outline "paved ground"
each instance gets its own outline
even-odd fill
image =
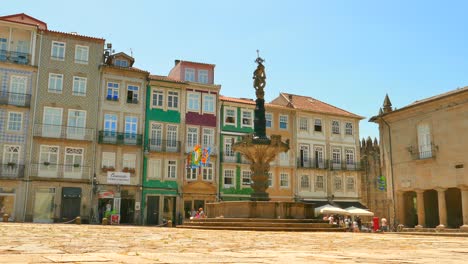
[[[259,232],[249,231],[212,231],[149,227],[84,225],[0,223],[0,263],[178,263],[348,263],[464,263],[468,256],[468,237],[429,236],[386,234],[352,233]]]

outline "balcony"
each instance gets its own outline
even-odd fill
[[[7,178],[23,178],[24,176],[24,172],[25,166],[10,162],[10,163],[0,165],[0,179]]]
[[[125,145],[128,145],[141,146],[143,141],[142,139],[142,135],[140,134],[130,133],[126,133],[110,131],[99,131],[98,143],[101,144]]]
[[[87,166],[83,166],[76,164],[55,164],[47,162],[42,162],[44,163],[39,163],[31,164],[31,176],[36,176],[38,177],[49,178],[72,179],[87,180],[91,179],[91,167]]]
[[[438,146],[432,143],[429,145],[427,145],[411,146],[406,149],[410,152],[410,154],[413,160],[420,160],[434,158],[437,156],[435,155],[438,150]]]
[[[234,153],[229,153],[229,155],[226,154],[228,153],[222,152],[220,153],[221,157],[221,162],[230,163],[240,163],[241,159],[242,158],[239,158],[238,154]]]
[[[348,161],[334,162],[336,161],[330,160],[328,161],[330,170],[343,170],[354,171],[361,170],[361,166],[360,162]]]
[[[180,141],[167,140],[157,139],[148,139],[147,145],[147,149],[151,152],[171,152],[173,153],[180,152],[181,148],[180,149],[181,143]]]
[[[298,158],[297,161],[297,167],[299,168],[318,169],[328,169],[329,167],[328,160],[320,159],[322,160],[312,159],[304,159]]]
[[[23,107],[30,107],[31,95],[29,94],[16,93],[6,92],[0,92],[0,104],[3,105],[13,105]]]
[[[95,141],[95,130],[93,129],[81,127],[61,126],[57,125],[43,124],[35,124],[34,127],[33,136],[39,137],[54,138],[65,139],[76,140]]]
[[[10,51],[4,50],[0,50],[0,61],[13,63],[27,65],[30,63],[30,54],[22,52]]]

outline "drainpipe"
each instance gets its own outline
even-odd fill
[[[28,197],[30,182],[31,167],[32,161],[33,138],[34,128],[36,116],[37,103],[37,99],[39,87],[39,81],[41,61],[42,47],[42,39],[43,35],[42,34],[38,34],[40,37],[39,45],[38,62],[37,69],[38,67],[36,78],[36,84],[34,96],[34,103],[30,130],[31,132],[29,136],[29,165],[27,170],[26,189],[24,197],[23,220],[24,222],[26,219],[26,214],[28,201]]]
[[[392,184],[392,188],[393,212],[394,215],[393,220],[393,225],[395,228],[396,224],[396,205],[395,196],[394,179],[393,168],[392,141],[390,125],[385,121],[383,117],[381,117],[381,120],[387,125],[389,138],[389,146],[390,164],[391,176]]]

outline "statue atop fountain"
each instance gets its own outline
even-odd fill
[[[271,139],[266,136],[266,127],[264,99],[264,89],[266,85],[266,78],[264,60],[258,55],[255,61],[258,65],[253,74],[253,85],[256,92],[256,103],[254,123],[254,133],[249,135],[244,136],[242,140],[233,145],[233,150],[241,153],[251,164],[250,168],[252,173],[251,184],[253,191],[250,198],[251,201],[270,201],[269,196],[266,190],[268,187],[268,176],[270,168],[269,163],[274,160],[277,155],[281,152],[287,152],[289,149],[289,141],[281,142],[281,135],[271,135]]]

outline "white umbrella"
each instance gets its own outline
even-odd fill
[[[329,204],[327,204],[320,207],[315,208],[315,213],[316,215],[321,214],[333,214],[350,215],[348,214],[350,213],[345,210],[338,207],[333,206]]]
[[[364,209],[358,208],[353,206],[345,209],[348,213],[349,215],[356,216],[374,216],[374,213]]]

